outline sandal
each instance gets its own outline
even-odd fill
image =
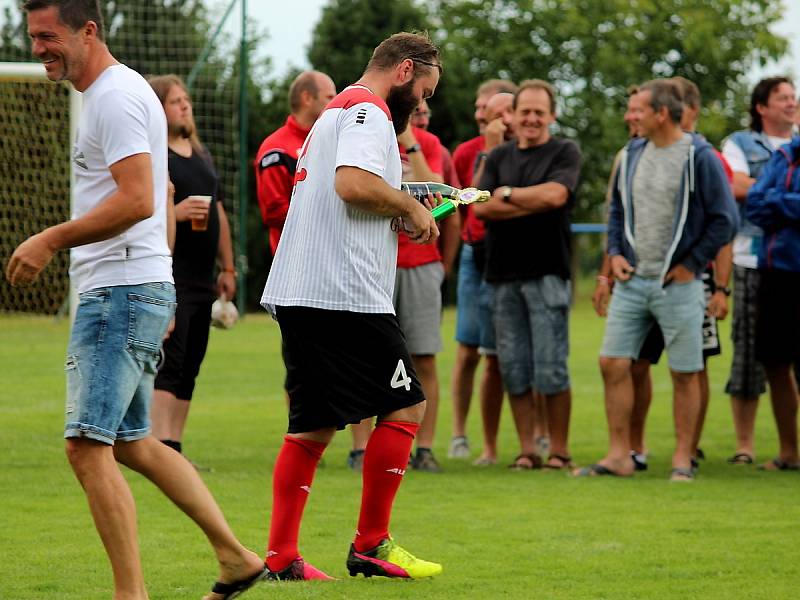
[[[754,461],[753,456],[747,453],[737,453],[727,459],[727,463],[733,465],[752,465]]]
[[[758,466],[758,470],[771,471],[796,471],[800,470],[800,464],[796,463],[789,463],[778,457]]]
[[[625,477],[630,477],[630,475],[624,475],[610,469],[600,464],[594,464],[577,470],[572,473],[574,477],[595,477],[602,476]]]
[[[694,481],[695,477],[695,470],[692,468],[682,468],[678,467],[671,470],[670,482],[684,482],[686,483]]]
[[[542,466],[541,458],[536,454],[519,454],[514,460],[512,464],[508,465],[508,469],[519,470],[529,470],[540,469]]]
[[[550,454],[546,462],[542,466],[543,469],[558,470],[567,469],[571,469],[575,467],[571,456],[568,456],[556,454]],[[554,460],[558,461],[559,464],[550,464]]]

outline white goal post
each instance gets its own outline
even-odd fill
[[[7,81],[32,81],[46,83],[51,83],[47,77],[44,65],[40,63],[0,62],[0,80]],[[76,140],[78,125],[82,103],[82,94],[76,91],[71,84],[66,84],[69,90],[69,130],[70,156]],[[73,320],[77,304],[77,298],[74,288],[70,284],[69,307],[71,320]],[[70,161],[70,214],[74,205],[73,197],[75,186],[74,169]]]

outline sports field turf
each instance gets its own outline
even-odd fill
[[[724,330],[724,356],[711,360],[712,400],[703,446],[708,457],[693,485],[667,482],[672,445],[670,386],[663,364],[655,372],[655,397],[649,425],[650,471],[631,479],[572,479],[562,472],[510,472],[505,466],[517,452],[510,414],[505,406],[501,434],[501,465],[487,469],[445,459],[450,434],[449,381],[453,355],[454,311],[445,311],[445,351],[439,357],[442,400],[436,451],[447,472],[437,475],[409,471],[397,501],[392,530],[398,541],[419,556],[444,563],[443,576],[418,582],[349,578],[343,565],[357,515],[361,480],[344,465],[350,434],[340,434],[329,449],[315,482],[301,534],[301,548],[307,560],[341,580],[334,583],[261,585],[244,598],[448,599],[477,598],[606,599],[787,599],[800,597],[800,473],[760,473],[753,468],[728,466],[724,460],[734,450],[730,409],[722,390],[730,358],[727,324]],[[69,326],[49,318],[0,315],[0,600],[110,599],[111,574],[83,495],[66,462],[61,438],[64,389],[63,362]],[[286,422],[277,324],[260,314],[252,315],[230,332],[214,330],[185,435],[185,451],[195,462],[214,468],[203,476],[241,539],[261,554],[267,541],[271,470]],[[138,504],[139,532],[146,580],[152,599],[198,599],[210,586],[217,571],[209,548],[199,530],[140,476],[127,472]],[[571,436],[574,458],[587,465],[605,452],[606,430],[596,358],[603,327],[583,297],[573,312],[571,358],[574,400]],[[773,456],[777,447],[770,409],[764,397],[758,421],[757,448],[761,460]],[[475,452],[480,445],[478,411],[472,410],[469,433]]]

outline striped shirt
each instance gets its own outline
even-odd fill
[[[391,218],[368,213],[345,203],[334,189],[335,170],[341,166],[356,167],[379,176],[391,186],[399,190],[401,181],[401,162],[389,110],[384,101],[363,86],[355,85],[347,88],[331,101],[313,127],[301,149],[292,197],[285,225],[260,303],[274,314],[274,306],[298,306],[366,313],[394,313],[392,300],[397,256],[397,235],[391,229]]]

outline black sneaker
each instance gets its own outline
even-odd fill
[[[438,462],[429,448],[417,448],[416,454],[411,460],[410,465],[412,469],[432,473],[441,473],[442,470]]]
[[[347,460],[347,466],[351,469],[356,472],[361,472],[363,467],[363,462],[364,458],[365,450],[361,449],[350,450]]]
[[[642,453],[638,453],[634,451],[631,451],[630,454],[632,460],[634,464],[635,471],[646,471],[648,468],[647,455]]]

